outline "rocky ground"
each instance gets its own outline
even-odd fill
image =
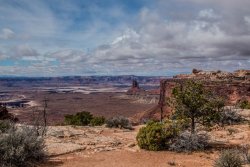
[[[84,154],[89,155],[99,152],[109,151],[120,150],[125,148],[130,149],[135,147],[135,138],[137,130],[112,129],[103,126],[101,127],[83,127],[61,126],[54,126],[48,128],[47,136],[46,138],[47,150],[50,156],[55,157],[53,156],[64,155],[70,153],[84,151]]]
[[[250,126],[247,124],[243,124],[239,125],[235,125],[222,127],[215,127],[212,131],[208,133],[211,138],[210,142],[218,146],[216,149],[207,150],[206,152],[184,153],[178,153],[166,151],[154,152],[140,150],[136,144],[136,134],[141,126],[136,126],[134,130],[114,129],[110,129],[103,126],[101,127],[83,127],[61,126],[53,126],[49,127],[46,139],[47,150],[50,157],[49,162],[43,165],[43,167],[50,167],[54,166],[65,167],[83,167],[87,166],[104,167],[109,167],[113,166],[118,167],[128,167],[126,166],[135,167],[148,167],[157,166],[165,167],[172,166],[193,167],[211,167],[217,157],[220,150],[227,147],[235,147],[244,144],[250,144]],[[243,114],[249,114],[250,110],[244,110]]]

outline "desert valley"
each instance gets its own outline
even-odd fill
[[[250,167],[250,0],[52,0],[0,0],[0,167]]]
[[[187,75],[179,75],[172,77],[144,77],[130,76],[108,77],[81,77],[59,78],[1,78],[1,99],[2,106],[6,106],[9,112],[18,119],[19,126],[34,126],[34,120],[38,119],[43,120],[42,113],[46,100],[46,116],[47,122],[45,140],[45,148],[48,155],[48,161],[43,166],[212,166],[221,149],[226,148],[235,148],[250,144],[250,128],[246,121],[250,121],[250,109],[241,109],[237,104],[244,99],[249,103],[250,99],[250,82],[249,78],[250,74],[249,70],[242,70],[231,73],[218,71],[216,72],[203,71],[194,69],[192,73]],[[209,136],[209,144],[213,147],[205,151],[182,153],[167,151],[155,152],[147,151],[140,149],[137,143],[136,136],[140,128],[145,126],[145,123],[151,120],[160,121],[161,107],[163,108],[163,117],[166,121],[174,110],[165,102],[167,98],[171,97],[172,91],[175,86],[188,80],[192,80],[204,82],[205,87],[215,92],[226,100],[226,107],[230,107],[235,112],[244,118],[246,123],[234,124],[234,123],[221,127],[215,125],[207,132]],[[95,116],[103,117],[107,120],[113,118],[122,116],[130,121],[132,129],[114,128],[109,128],[104,125],[100,126],[79,126],[65,125],[64,119],[65,115],[78,113],[86,110]]]

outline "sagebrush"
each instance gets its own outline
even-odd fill
[[[106,122],[106,126],[110,128],[121,128],[128,129],[132,129],[132,126],[128,118],[121,116],[117,116],[119,117],[113,117],[107,120]]]
[[[45,160],[46,154],[44,151],[45,146],[43,138],[37,135],[34,130],[33,128],[29,128],[25,127],[21,128],[14,128],[16,127],[9,129],[8,133],[6,133],[0,136],[0,163],[2,167],[28,167],[33,166],[38,163],[44,160]]]
[[[242,167],[243,164],[242,161],[239,151],[234,149],[229,149],[231,150],[226,150],[222,151],[218,159],[216,161],[215,159],[214,167]]]
[[[204,149],[208,148],[208,140],[209,138],[207,134],[203,134],[191,133],[187,131],[185,132],[180,133],[178,137],[174,140],[170,147],[170,150],[180,152],[189,152],[201,150],[206,150]]]
[[[243,117],[240,115],[235,111],[229,108],[226,108],[225,110],[220,113],[220,116],[219,123],[223,125],[228,125],[237,124],[243,121],[244,121]]]

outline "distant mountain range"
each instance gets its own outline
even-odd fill
[[[137,80],[139,84],[153,84],[157,85],[159,84],[161,79],[171,78],[170,77],[156,76],[143,76],[127,75],[123,75],[121,76],[73,76],[51,77],[22,77],[4,76],[0,76],[0,85],[3,86],[8,86],[8,87],[25,85],[34,86],[52,86],[73,85],[82,85],[101,84],[108,84],[127,85],[131,85],[133,80]]]

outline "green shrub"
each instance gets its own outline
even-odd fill
[[[27,128],[12,128],[12,129],[8,131],[9,132],[0,136],[0,163],[2,167],[28,167],[33,166],[39,162],[40,162],[45,159],[44,145],[44,141],[42,137],[37,136],[35,131],[33,130],[35,129]]]
[[[239,102],[238,105],[241,109],[250,109],[250,102],[247,101],[247,100],[243,100]]]
[[[10,121],[4,120],[0,120],[0,131],[3,133],[7,132],[9,129],[13,127],[13,123]]]
[[[195,133],[193,134],[189,132],[183,132],[177,137],[171,145],[170,148],[170,150],[180,152],[188,152],[201,150],[205,150],[208,146],[208,136],[205,134],[199,134]]]
[[[164,129],[163,124],[155,122],[156,123],[148,123],[146,126],[146,127],[141,128],[138,133],[136,139],[140,148],[148,150],[154,150],[152,151],[162,150],[166,148],[166,133]]]
[[[110,128],[121,128],[128,129],[132,129],[132,126],[128,118],[126,118],[122,116],[117,116],[119,117],[114,117],[107,120],[106,122],[106,126]]]
[[[92,117],[94,118],[90,121],[90,125],[93,126],[100,126],[104,124],[105,123],[105,119],[102,115],[101,117]]]
[[[226,150],[222,151],[219,157],[215,162],[214,167],[242,167],[242,162],[241,157],[239,151],[231,149],[232,150]]]
[[[64,120],[66,124],[71,125],[85,126],[90,124],[91,120],[93,119],[93,115],[88,112],[84,111],[82,112],[77,113],[74,115],[67,115],[63,116],[66,118]]]
[[[85,126],[87,125],[96,126],[100,126],[104,124],[105,122],[105,118],[103,117],[95,117],[89,112],[84,111],[82,112],[77,113],[74,115],[65,115],[64,118],[64,124],[69,125]]]
[[[138,133],[136,139],[140,148],[148,150],[156,151],[166,149],[171,141],[178,133],[178,129],[171,123],[165,124],[157,122],[151,122],[147,124],[146,127],[141,128]]]

